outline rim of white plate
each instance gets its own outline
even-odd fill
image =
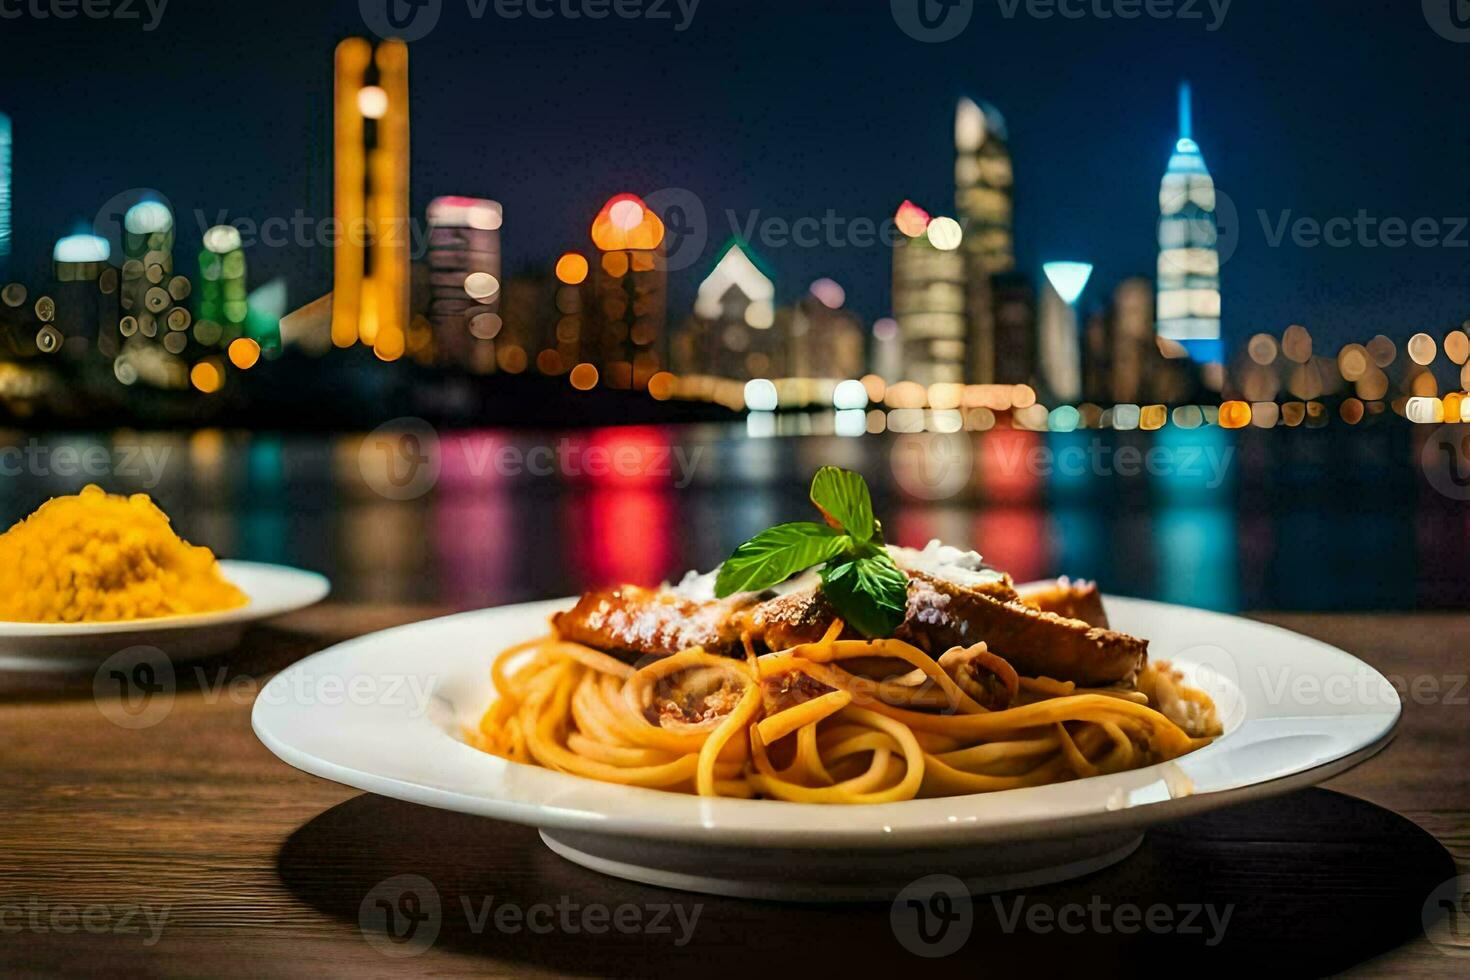
[[[56,637],[81,637],[195,628],[256,621],[304,608],[322,600],[330,593],[330,581],[322,574],[286,566],[241,560],[221,560],[219,564],[224,577],[239,587],[250,600],[243,606],[223,611],[123,621],[75,623],[31,623],[0,621],[0,639]]]

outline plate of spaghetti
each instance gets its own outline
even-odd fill
[[[1320,781],[1370,756],[1391,738],[1400,713],[1398,694],[1381,675],[1341,650],[1267,625],[1200,610],[1102,596],[1095,583],[1063,580],[1018,585],[974,552],[934,542],[921,549],[887,545],[860,476],[829,468],[818,473],[811,494],[821,520],[773,527],[742,545],[715,571],[656,588],[623,585],[564,600],[484,610],[365,636],[308,658],[270,681],[254,709],[256,734],[282,759],[308,772],[395,798],[536,826],[555,853],[603,873],[687,890],[778,899],[833,900],[888,897],[917,876],[945,871],[978,891],[1022,887],[1084,874],[1128,856],[1151,824]],[[374,692],[422,691],[422,698],[376,696],[330,704],[290,696],[324,676]]]

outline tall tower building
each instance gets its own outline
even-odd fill
[[[0,275],[8,272],[12,247],[12,127],[10,117],[0,112]]]
[[[347,38],[336,48],[335,59],[334,166],[334,213],[343,234],[334,251],[332,341],[341,348],[360,342],[371,347],[382,360],[393,361],[405,354],[411,289],[408,173],[409,151],[408,50],[403,41],[387,40],[375,47],[363,38]]]
[[[726,245],[710,274],[699,285],[693,316],[676,347],[676,365],[683,371],[737,379],[771,377],[784,372],[782,331],[776,329],[775,284],[756,261],[745,243],[734,239]]]
[[[426,258],[428,282],[428,319],[432,327],[438,362],[487,372],[509,358],[509,370],[526,357],[528,348],[522,342],[519,356],[511,351],[516,346],[510,336],[502,333],[501,296],[502,267],[501,242],[503,211],[499,202],[480,198],[450,196],[435,198],[427,209],[429,234]]]
[[[955,173],[957,214],[965,228],[965,253],[980,263],[990,276],[1015,269],[1014,233],[1014,177],[1005,120],[993,106],[962,97],[957,105],[955,127]]]
[[[1205,365],[1222,363],[1220,269],[1215,185],[1192,133],[1192,104],[1189,84],[1183,83],[1179,92],[1179,137],[1161,185],[1157,285],[1157,332],[1160,337],[1180,343],[1193,361]]]
[[[900,234],[893,246],[892,306],[903,351],[903,377],[924,384],[965,382],[967,370],[966,270],[962,228],[954,218],[931,216],[907,199],[894,216]]]
[[[1047,392],[1060,402],[1075,402],[1083,396],[1082,362],[1077,304],[1093,271],[1093,266],[1087,262],[1047,262],[1043,268],[1045,280],[1038,317],[1040,373]]]
[[[625,193],[611,197],[594,219],[590,236],[600,256],[594,278],[595,309],[594,330],[589,353],[599,359],[609,386],[616,388],[645,388],[649,378],[660,369],[667,314],[667,272],[663,257],[665,228],[661,218],[636,195]]]
[[[997,381],[997,346],[994,277],[1012,271],[1015,266],[1013,233],[1014,179],[1005,120],[993,106],[962,97],[957,104],[955,119],[955,207],[965,231],[963,246],[966,271],[967,379],[981,384]]]

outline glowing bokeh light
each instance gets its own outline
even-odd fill
[[[840,309],[846,301],[846,293],[842,286],[833,280],[825,277],[812,282],[810,289],[811,294],[829,309]]]
[[[598,369],[590,363],[584,362],[575,366],[569,374],[569,381],[576,390],[587,391],[595,387],[598,382]]]
[[[568,285],[578,285],[585,281],[589,272],[589,265],[586,258],[577,252],[569,252],[562,255],[557,262],[555,271],[558,281]]]
[[[747,409],[751,411],[759,411],[772,412],[778,407],[779,399],[777,390],[773,382],[768,379],[756,378],[746,383],[744,387],[744,402]]]
[[[232,364],[242,370],[247,370],[254,366],[259,360],[261,352],[259,344],[251,338],[242,337],[236,339],[229,345],[227,353]]]
[[[930,223],[930,215],[911,201],[906,199],[900,206],[895,215],[894,221],[899,231],[910,238],[918,238],[924,234]]]
[[[389,105],[389,98],[387,93],[382,87],[371,85],[360,89],[357,94],[357,102],[359,110],[366,119],[381,119],[386,115]]]
[[[53,261],[60,263],[96,263],[109,261],[110,255],[110,246],[107,240],[98,236],[89,234],[76,234],[63,237],[56,242],[53,251]]]

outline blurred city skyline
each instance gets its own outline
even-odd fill
[[[1463,259],[1470,234],[1454,220],[1465,156],[1452,72],[1463,49],[1434,30],[1420,10],[1378,4],[1348,20],[1323,3],[1223,10],[1197,4],[1203,19],[1135,20],[1030,16],[1027,8],[980,4],[959,38],[926,44],[905,35],[885,3],[859,10],[835,4],[699,3],[683,31],[681,8],[669,3],[672,19],[507,19],[450,1],[427,36],[413,43],[412,214],[441,194],[487,195],[506,205],[506,272],[585,246],[588,217],[615,192],[686,188],[705,206],[709,227],[703,255],[670,284],[672,306],[683,309],[726,240],[768,219],[886,222],[904,198],[952,214],[954,101],[964,95],[989,101],[1006,115],[1017,177],[1016,240],[1019,267],[1034,276],[1045,260],[1091,261],[1103,290],[1131,275],[1153,275],[1157,249],[1158,180],[1176,138],[1174,86],[1186,76],[1196,85],[1195,133],[1237,215],[1234,250],[1222,271],[1226,345],[1238,351],[1251,334],[1301,322],[1331,346],[1383,331],[1396,339],[1464,319]],[[365,31],[357,1],[304,12],[270,4],[212,9],[175,0],[148,31],[143,21],[7,19],[0,46],[13,70],[4,108],[15,122],[15,251],[22,268],[45,266],[55,238],[87,227],[106,198],[131,187],[155,187],[174,203],[183,247],[220,220],[323,220],[331,215],[330,46],[323,40]],[[888,245],[824,242],[818,248],[755,242],[784,303],[802,295],[815,278],[835,278],[866,322],[891,312]],[[295,244],[250,249],[251,270],[288,277],[294,303],[323,293],[332,281],[329,249]],[[1438,245],[1390,245],[1363,234],[1359,211],[1376,220],[1434,221]],[[1355,221],[1348,246],[1300,241],[1301,219]],[[1322,22],[1312,45],[1293,40],[1296,24],[1315,13]],[[1101,289],[1082,308],[1105,303]]]

